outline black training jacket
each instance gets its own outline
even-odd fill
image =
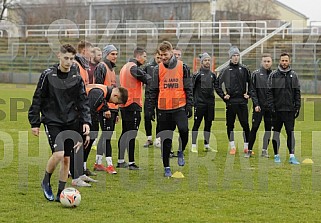
[[[194,105],[195,107],[200,106],[205,106],[210,105],[214,106],[215,100],[214,90],[218,88],[218,83],[215,72],[214,73],[210,71],[212,70],[201,67],[199,71],[193,75],[193,89]]]
[[[241,64],[234,64],[230,62],[229,65],[224,68],[223,69],[218,77],[219,81],[217,92],[217,93],[224,101],[224,97],[226,94],[230,95],[230,99],[229,100],[225,100],[226,103],[237,104],[247,104],[248,100],[243,96],[247,93],[250,81],[250,78],[251,74],[249,70],[245,65]]]
[[[300,85],[297,74],[290,67],[286,70],[284,70],[278,65],[278,69],[270,74],[268,81],[268,87],[267,96],[268,102],[270,109],[277,111],[296,111],[300,110],[301,104],[301,96]]]
[[[267,95],[268,85],[267,85],[269,74],[270,74],[272,70],[271,69],[267,70],[265,69],[266,68],[260,67],[261,68],[256,70],[252,73],[251,78],[250,91],[250,95],[252,99],[254,109],[256,106],[260,106],[261,110],[262,109],[268,110]]]
[[[73,65],[67,75],[60,78],[57,74],[58,64],[56,64],[44,71],[40,76],[33,98],[32,104],[29,110],[28,116],[31,127],[40,127],[41,123],[58,126],[73,124],[78,119],[81,123],[91,124],[91,119],[89,106],[84,84],[82,79],[77,70],[77,65]]]

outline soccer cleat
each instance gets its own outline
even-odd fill
[[[193,153],[198,153],[198,149],[197,148],[192,146],[191,151]]]
[[[266,150],[262,150],[261,158],[262,157],[268,158],[271,156],[268,155],[268,151]]]
[[[82,181],[89,182],[98,182],[98,181],[91,178],[85,175],[82,175],[78,178],[81,179]]]
[[[128,169],[131,170],[140,170],[140,168],[134,163],[129,165],[128,164]]]
[[[53,196],[51,185],[48,183],[44,183],[42,180],[41,186],[43,190],[44,196],[48,201],[53,201],[54,199],[54,194]]]
[[[274,155],[274,162],[277,163],[281,163],[280,157],[279,154],[275,154],[277,155]]]
[[[248,153],[249,149],[248,151],[248,148],[244,148],[243,152],[246,153]],[[252,151],[251,155],[254,155],[255,154],[253,150]]]
[[[151,140],[147,140],[143,146],[143,147],[147,148],[153,145],[153,141]]]
[[[178,165],[180,166],[184,166],[185,164],[184,156],[183,151],[178,151]]]
[[[55,202],[60,202],[60,194],[57,194],[56,199],[55,197]]]
[[[120,163],[118,161],[116,168],[128,168],[128,164],[126,162]]]
[[[301,163],[294,157],[290,157],[289,162],[291,164],[299,165]]]
[[[97,174],[93,172],[92,173],[89,169],[85,169],[84,172],[85,175],[88,176],[97,176]]]
[[[99,164],[95,163],[94,166],[94,171],[105,171],[106,169],[106,168],[103,164]]]
[[[164,176],[167,177],[171,177],[172,175],[170,167],[165,167],[164,170]]]
[[[112,174],[117,174],[116,170],[115,170],[113,165],[109,165],[105,170],[107,173]]]
[[[73,179],[72,182],[72,186],[85,187],[90,187],[92,186],[88,183],[87,183],[79,178],[75,179]]]
[[[203,148],[205,149],[202,151],[207,152],[217,152],[219,151],[209,146],[207,146]]]
[[[253,151],[249,150],[248,151],[244,156],[245,158],[249,158],[252,157],[252,152]]]
[[[231,148],[229,152],[230,155],[235,155],[236,153],[236,148]]]

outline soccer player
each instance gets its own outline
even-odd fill
[[[229,150],[230,155],[236,155],[236,148],[234,138],[234,125],[237,115],[241,125],[243,129],[244,135],[244,153],[248,153],[248,148],[249,132],[250,132],[248,120],[248,106],[247,106],[249,97],[248,90],[248,86],[250,82],[250,76],[251,74],[248,68],[244,65],[239,63],[240,59],[240,52],[238,48],[233,45],[229,50],[229,55],[230,61],[228,65],[224,68],[223,68],[218,77],[219,81],[219,86],[217,90],[218,95],[223,99],[226,104],[226,117],[227,135],[229,140],[230,152]]]
[[[269,106],[272,112],[273,121],[273,136],[272,141],[274,152],[274,162],[279,163],[281,162],[279,154],[280,140],[279,135],[284,124],[287,136],[287,145],[290,156],[289,163],[292,164],[300,164],[298,160],[296,159],[294,154],[295,150],[295,145],[294,130],[295,120],[299,115],[301,104],[301,94],[300,85],[297,73],[291,68],[290,64],[291,62],[289,53],[285,52],[281,53],[277,70],[271,73],[268,79],[268,85],[267,98]]]
[[[145,130],[147,138],[147,140],[145,144],[144,145],[146,148],[152,145],[153,145],[152,136],[152,121],[148,115],[148,107],[149,93],[150,83],[147,83],[145,86],[145,91],[144,110],[144,118]],[[161,58],[157,49],[154,53],[153,59],[145,66],[144,71],[150,75],[151,77],[153,74],[153,70],[155,66],[161,62]],[[155,141],[155,146],[158,145],[157,141],[159,140],[160,142],[160,138],[156,138]],[[156,128],[156,134],[158,133],[157,129],[159,128],[157,126]]]
[[[39,136],[40,125],[43,123],[52,152],[52,154],[47,163],[45,174],[41,184],[45,198],[50,201],[54,201],[54,196],[52,191],[50,179],[57,165],[60,163],[60,170],[58,188],[56,200],[59,201],[60,194],[65,187],[68,176],[71,151],[82,143],[82,136],[88,136],[90,131],[91,118],[88,103],[88,99],[85,90],[84,83],[75,65],[73,65],[76,52],[75,48],[69,44],[65,44],[61,46],[58,56],[59,60],[59,64],[54,65],[42,72],[34,94],[32,104],[29,110],[28,116],[31,126],[33,135]],[[85,146],[89,141],[89,137],[86,137]]]
[[[98,47],[94,47],[92,51],[92,57],[90,58],[89,65],[89,69],[87,71],[89,78],[89,84],[93,84],[94,82],[94,74],[96,66],[99,64],[102,59],[102,52],[100,48]]]
[[[96,157],[96,161],[94,165],[94,171],[105,171],[112,175],[117,173],[113,165],[112,158],[112,153],[111,138],[115,128],[115,124],[119,121],[119,109],[117,105],[110,103],[108,106],[108,110],[100,113],[98,118],[101,126],[102,133],[98,143]],[[94,73],[95,79],[95,83],[113,87],[117,87],[116,74],[115,70],[118,54],[118,49],[113,45],[106,45],[103,49],[103,60],[98,64]],[[103,154],[105,154],[107,166],[106,167],[102,164]]]
[[[130,59],[128,63],[123,66],[120,72],[120,85],[128,90],[128,99],[126,104],[121,106],[120,108],[122,120],[122,132],[118,142],[119,154],[117,168],[127,168],[127,166],[129,170],[139,170],[140,168],[136,165],[135,160],[135,141],[139,127],[141,119],[142,103],[142,96],[143,84],[147,84],[150,79],[151,79],[150,75],[143,71],[141,67],[146,61],[147,57],[145,49],[138,47],[134,50],[134,58]],[[128,150],[128,157],[129,163],[127,164],[124,159],[125,151],[126,147]]]
[[[202,53],[200,59],[201,67],[197,73],[193,75],[193,86],[194,108],[194,124],[192,130],[192,147],[191,152],[198,152],[196,141],[197,141],[198,130],[204,117],[204,152],[212,151],[216,151],[215,149],[210,147],[209,142],[210,135],[212,123],[214,119],[215,113],[214,109],[215,105],[215,101],[214,90],[217,89],[218,82],[215,73],[211,72],[211,58],[208,53]]]
[[[271,66],[272,68],[272,58],[270,54],[263,54],[261,61],[261,67],[252,73],[251,79],[250,92],[253,104],[252,125],[249,137],[249,141],[248,152],[245,156],[245,158],[251,157],[252,153],[252,149],[256,139],[256,135],[263,117],[264,117],[264,123],[265,131],[263,139],[263,145],[262,152],[261,156],[264,157],[269,158],[267,149],[270,139],[271,135],[272,121],[271,112],[268,106],[266,93],[267,91],[267,85],[268,77],[272,71]]]
[[[81,40],[78,44],[77,46],[77,50],[78,52],[75,57],[74,63],[78,65],[78,70],[85,84],[85,85],[89,84],[89,74],[88,76],[89,64],[90,59],[92,56],[92,50],[93,46],[90,42]]]
[[[193,96],[192,91],[192,84],[188,67],[181,61],[177,60],[173,53],[173,48],[171,43],[167,41],[163,41],[159,46],[158,50],[162,59],[162,63],[158,64],[155,68],[150,90],[149,111],[150,118],[156,114],[154,110],[157,105],[158,115],[159,135],[162,141],[162,146],[161,144],[164,170],[164,176],[168,177],[172,176],[169,161],[172,143],[173,132],[177,125],[179,133],[182,142],[178,152],[178,166],[185,166],[184,151],[188,142],[188,120],[192,115]]]

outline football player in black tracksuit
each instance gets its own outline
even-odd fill
[[[152,136],[152,120],[149,118],[148,113],[148,107],[149,93],[150,83],[146,83],[148,84],[145,84],[145,91],[144,110],[144,125],[147,138],[147,140],[145,144],[144,143],[144,147],[148,147],[152,145],[153,145]],[[154,54],[154,56],[151,62],[150,62],[145,66],[144,71],[150,75],[151,77],[153,74],[153,70],[155,66],[161,62],[161,58],[157,49]],[[156,141],[161,139],[158,138],[156,139],[155,140],[155,145],[157,145]],[[156,134],[158,133],[157,129],[157,125],[156,128]]]
[[[283,125],[284,124],[287,136],[287,145],[290,155],[289,164],[300,164],[296,159],[294,155],[295,142],[294,135],[294,128],[295,120],[299,115],[301,104],[301,94],[299,81],[296,72],[291,69],[290,62],[290,57],[288,53],[282,53],[280,56],[279,66],[278,66],[277,70],[271,73],[268,80],[268,86],[267,97],[269,106],[272,111],[273,115],[273,128],[272,126],[273,134],[273,138],[272,140],[274,152],[274,162],[279,163],[281,162],[279,154],[280,140],[279,135]]]
[[[201,66],[200,70],[195,74],[193,76],[193,85],[194,107],[194,124],[192,130],[192,147],[191,152],[198,152],[196,145],[198,130],[201,124],[203,117],[204,119],[204,152],[213,151],[218,151],[215,149],[210,147],[209,142],[210,135],[212,123],[214,119],[215,115],[214,106],[215,108],[215,101],[214,90],[218,88],[218,83],[215,72],[214,74],[210,69],[211,65],[211,58],[208,53],[203,53],[200,58]]]
[[[59,162],[61,164],[60,171],[58,189],[56,201],[60,201],[60,194],[64,188],[67,181],[70,161],[70,155],[74,147],[80,145],[83,140],[82,135],[87,136],[85,144],[89,142],[89,136],[91,120],[90,111],[83,81],[77,70],[77,66],[73,65],[76,52],[75,48],[69,44],[65,44],[61,46],[58,56],[59,60],[59,64],[53,66],[44,71],[40,76],[38,84],[34,94],[32,104],[29,110],[28,116],[32,129],[32,134],[39,137],[40,124],[44,124],[45,129],[52,152],[52,155],[47,163],[45,175],[41,184],[45,198],[50,201],[54,201],[54,196],[52,192],[50,181],[52,174]]]
[[[267,150],[271,135],[272,121],[271,112],[268,106],[267,99],[267,85],[268,77],[271,72],[272,62],[272,58],[270,54],[263,54],[261,62],[261,67],[257,70],[253,72],[251,78],[250,93],[252,100],[253,104],[252,125],[249,138],[249,142],[248,153],[244,156],[247,158],[251,157],[252,149],[256,139],[256,135],[263,117],[264,117],[264,125],[265,131],[263,139],[263,145],[262,152],[261,156],[268,158],[269,156]]]
[[[225,101],[226,105],[226,117],[227,133],[229,141],[230,151],[231,156],[236,154],[236,148],[234,140],[234,125],[237,114],[240,123],[243,129],[244,135],[244,152],[247,153],[248,149],[249,132],[250,132],[248,120],[248,109],[247,105],[249,97],[247,92],[247,88],[250,82],[250,72],[247,67],[239,63],[240,55],[239,48],[232,46],[229,51],[230,62],[221,72],[219,76],[219,86],[217,92],[220,97]]]

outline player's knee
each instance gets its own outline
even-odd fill
[[[53,155],[55,159],[59,160],[63,160],[64,158],[64,151],[56,151],[58,152],[54,152]]]

